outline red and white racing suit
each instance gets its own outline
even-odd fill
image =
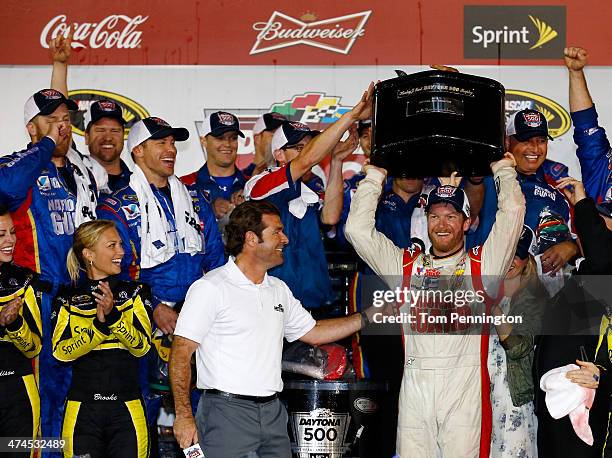
[[[400,309],[402,313],[415,315],[415,323],[403,322],[405,357],[404,375],[400,392],[397,451],[401,458],[464,457],[487,457],[490,445],[490,403],[487,366],[488,344],[487,326],[480,325],[476,332],[465,325],[454,324],[454,332],[421,322],[418,312],[424,312],[430,315],[447,315],[451,312],[474,315],[485,312],[513,258],[522,227],[525,211],[525,201],[512,167],[503,167],[495,169],[495,178],[499,188],[496,221],[483,247],[476,247],[468,253],[464,249],[443,259],[423,253],[418,249],[402,250],[375,229],[375,213],[384,178],[380,170],[370,169],[354,195],[346,227],[346,236],[362,259],[394,289],[401,284],[413,291],[427,289],[427,278],[440,278],[439,290],[472,292],[474,298],[478,292],[488,300],[460,306],[446,303],[416,301],[416,309],[405,303]]]

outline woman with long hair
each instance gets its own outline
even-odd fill
[[[62,362],[73,362],[73,376],[66,403],[61,436],[68,441],[63,451],[65,457],[80,456],[101,457],[149,457],[149,442],[145,410],[139,383],[139,359],[147,353],[151,345],[151,313],[149,288],[138,282],[120,280],[117,276],[121,271],[121,261],[124,255],[120,237],[113,222],[104,220],[83,223],[75,232],[72,249],[68,252],[67,265],[74,286],[61,291],[54,302],[53,356]]]
[[[40,308],[33,286],[35,274],[28,269],[12,264],[16,240],[15,228],[7,208],[0,205],[0,435],[7,437],[36,439],[40,424],[40,396],[33,368],[33,359],[40,353],[42,332]],[[23,447],[12,452],[7,450],[7,457],[18,456],[33,456],[34,448],[27,453]]]
[[[537,457],[536,437],[537,421],[534,409],[534,388],[532,372],[535,336],[538,331],[542,308],[547,298],[546,292],[539,279],[535,261],[529,250],[533,242],[534,235],[529,227],[524,226],[517,248],[515,256],[503,282],[503,296],[492,308],[492,315],[500,319],[490,337],[488,366],[491,383],[491,393],[493,428],[491,439],[491,458],[525,457],[530,458]],[[503,316],[522,319],[522,323],[511,324],[502,320]]]

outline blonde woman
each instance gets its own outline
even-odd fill
[[[73,376],[66,403],[61,436],[67,440],[63,456],[118,457],[147,457],[149,453],[149,442],[144,404],[141,397],[139,382],[139,359],[150,349],[151,325],[150,293],[148,287],[136,282],[120,280],[117,276],[121,271],[121,261],[124,255],[120,237],[112,221],[98,220],[82,224],[75,232],[73,244],[67,258],[67,265],[74,287],[59,292],[54,304],[55,322],[52,340],[54,357],[60,361],[73,362]]]
[[[537,418],[534,411],[534,386],[532,372],[535,336],[538,332],[543,307],[546,301],[546,292],[538,277],[535,261],[529,252],[535,236],[529,227],[524,226],[518,244],[515,256],[504,280],[503,296],[499,302],[492,307],[492,315],[499,317],[520,317],[523,323],[514,325],[501,322],[491,331],[488,364],[491,387],[492,419],[493,426],[491,440],[491,458],[519,457],[530,458],[537,457]]]

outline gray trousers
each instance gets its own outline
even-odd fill
[[[250,401],[231,398],[221,395],[204,393],[200,399],[196,415],[196,422],[200,445],[207,458],[291,458],[290,444],[287,431],[288,417],[285,407],[280,400],[276,399],[266,403],[257,403]]]

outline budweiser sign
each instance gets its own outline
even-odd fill
[[[43,48],[49,48],[49,41],[61,34],[67,36],[70,29],[74,27],[72,42],[72,48],[103,48],[134,49],[140,45],[142,32],[135,29],[147,20],[148,16],[139,15],[132,17],[124,15],[110,15],[96,23],[87,22],[71,24],[66,23],[67,15],[58,15],[50,20],[43,29],[40,36],[40,43]]]
[[[250,55],[303,44],[347,55],[357,39],[365,34],[365,25],[372,11],[367,11],[318,21],[312,13],[308,13],[297,19],[275,10],[267,22],[258,22],[253,24],[253,29],[259,32],[255,43],[250,52]]]

